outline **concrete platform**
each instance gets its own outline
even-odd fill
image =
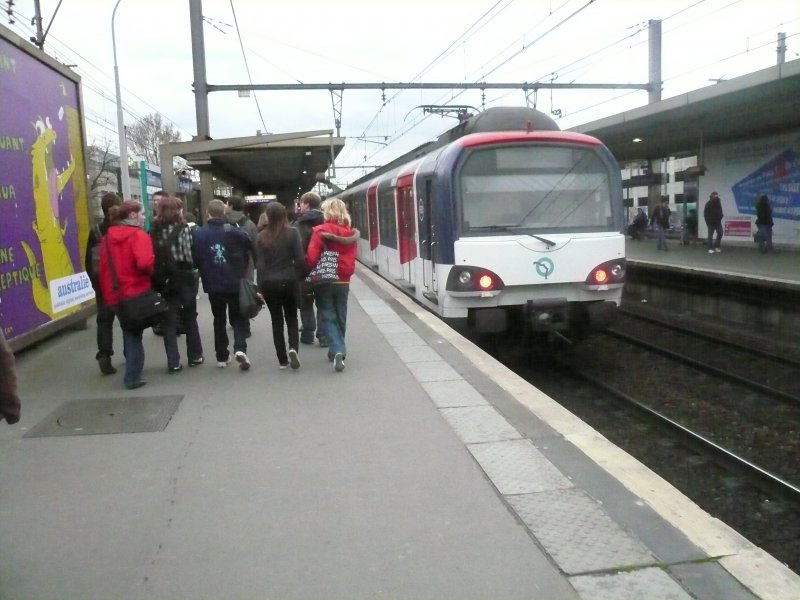
[[[24,418],[15,426],[0,425],[0,598],[398,598],[681,599],[686,598],[783,599],[800,597],[800,578],[697,507],[654,474],[370,272],[360,267],[350,295],[347,368],[335,374],[324,349],[302,346],[300,371],[278,370],[266,312],[254,320],[248,353],[252,370],[218,369],[212,362],[168,376],[161,338],[146,332],[146,388],[123,391],[120,375],[101,377],[94,361],[94,329],[64,333],[18,356]],[[23,437],[66,403],[79,399],[183,397],[164,430],[135,433]],[[210,311],[203,295],[199,306],[206,359],[213,358]]]
[[[695,242],[688,245],[681,245],[678,240],[668,240],[668,251],[657,251],[655,239],[644,239],[637,241],[626,238],[626,255],[629,261],[701,270],[726,276],[765,279],[800,286],[800,252],[780,249],[776,253],[760,254],[755,244],[749,245],[726,245],[724,236],[720,253],[709,254],[705,243]]]

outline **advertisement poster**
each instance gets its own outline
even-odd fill
[[[77,312],[84,302],[92,303],[93,293],[85,287],[87,280],[83,265],[89,227],[89,216],[82,125],[78,84],[55,68],[39,60],[0,36],[0,174],[0,322],[0,326],[9,341]]]
[[[702,179],[701,205],[700,214],[711,191],[718,191],[723,203],[725,235],[748,244],[752,244],[752,235],[756,228],[756,201],[761,194],[768,196],[772,209],[774,242],[788,247],[800,247],[800,136],[797,132],[775,136],[755,139],[715,147],[709,145],[706,156],[707,175]],[[701,218],[701,237],[706,234],[705,224]]]

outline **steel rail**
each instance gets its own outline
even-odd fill
[[[721,345],[729,347],[780,363],[800,368],[800,361],[763,349],[750,347],[738,342],[724,339],[707,333],[691,330],[684,326],[669,322],[663,319],[649,315],[645,315],[633,310],[621,307],[617,310],[625,316],[654,324],[681,333]]]
[[[673,360],[697,369],[735,382],[744,386],[794,405],[800,405],[800,398],[788,393],[757,382],[708,364],[656,345],[652,343],[619,331],[609,328],[603,332],[610,336],[618,338]]]
[[[729,463],[748,472],[750,477],[767,486],[782,495],[787,495],[795,501],[800,500],[800,488],[793,484],[766,470],[679,423],[648,406],[590,374],[570,368],[570,372],[586,380],[646,414],[661,424],[687,437],[694,443],[699,445],[705,450]]]

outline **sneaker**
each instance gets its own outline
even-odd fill
[[[137,381],[131,384],[126,384],[126,388],[130,390],[137,389],[145,385],[146,385],[146,381],[142,380]]]
[[[229,364],[231,363],[232,359],[232,358],[229,354],[229,356],[226,360],[222,361],[217,361],[217,367],[220,368],[224,368]]]
[[[290,364],[292,369],[299,369],[301,367],[297,351],[293,349],[289,349],[288,353]]]
[[[174,374],[179,372],[182,371],[183,367],[180,363],[179,365],[178,365],[174,367],[168,367],[168,373],[170,374]]]
[[[325,348],[329,346],[329,343],[327,339],[321,338],[319,340],[319,346],[323,348]]]
[[[200,357],[195,359],[189,359],[188,362],[189,366],[192,367],[200,365],[204,363],[204,357]]]
[[[109,375],[117,373],[117,369],[113,366],[111,362],[111,358],[107,356],[102,356],[97,359],[100,370],[103,375]]]
[[[345,367],[343,355],[342,353],[336,353],[334,357],[334,368],[336,372],[340,372],[344,370]]]
[[[715,251],[713,249],[709,249],[708,252],[709,254],[713,254]]]
[[[716,253],[720,253],[721,251],[721,249],[719,248],[715,248],[714,251]]]
[[[235,358],[238,363],[241,370],[248,370],[251,365],[249,360],[246,354],[240,350],[235,353]]]
[[[283,370],[283,369],[287,369],[289,367],[289,363],[280,363],[279,366],[279,368]]]

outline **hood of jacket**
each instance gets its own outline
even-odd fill
[[[321,210],[317,209],[311,209],[307,211],[300,214],[296,219],[295,224],[304,224],[309,223],[318,225],[324,223],[324,216]]]
[[[106,236],[112,246],[120,246],[126,243],[139,232],[144,231],[138,227],[129,225],[117,225],[109,227]]]

